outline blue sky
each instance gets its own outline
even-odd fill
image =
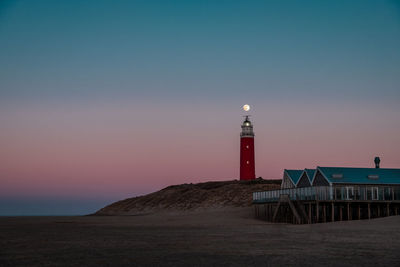
[[[128,96],[158,98],[178,97],[183,100],[196,96],[207,100],[210,95],[219,101],[226,98],[233,99],[250,95],[275,99],[290,98],[312,99],[337,98],[341,101],[355,101],[360,100],[393,102],[399,100],[398,84],[400,35],[399,28],[399,4],[391,1],[117,1],[11,1],[3,3],[0,19],[2,100],[39,99],[79,98],[85,97],[122,98]],[[376,90],[377,85],[385,90]]]

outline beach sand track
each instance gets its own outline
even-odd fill
[[[0,266],[400,266],[400,216],[358,221],[339,222],[308,225],[271,224],[253,218],[253,211],[250,206],[240,208],[217,208],[208,210],[159,212],[138,216],[93,216],[71,217],[0,217]]]

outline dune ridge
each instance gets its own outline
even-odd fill
[[[97,211],[94,215],[134,215],[152,212],[169,211],[187,211],[216,208],[229,207],[246,207],[251,205],[252,201],[252,193],[256,191],[271,190],[280,188],[281,180],[276,179],[272,180],[267,180],[259,178],[249,181],[240,181],[236,180],[224,181],[215,181],[193,184],[172,185],[156,192],[141,196],[130,198],[113,203]]]

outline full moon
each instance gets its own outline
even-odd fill
[[[247,104],[246,103],[243,107],[244,112],[245,111],[249,111],[250,110],[250,106]]]

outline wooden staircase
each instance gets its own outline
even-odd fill
[[[308,223],[308,217],[305,210],[304,211],[304,207],[295,201],[290,200],[290,199],[289,195],[285,194],[284,195],[280,195],[280,197],[277,205],[275,209],[272,221],[277,222],[280,207],[283,205],[287,204],[290,208],[295,219],[296,223],[300,224],[304,223]]]

